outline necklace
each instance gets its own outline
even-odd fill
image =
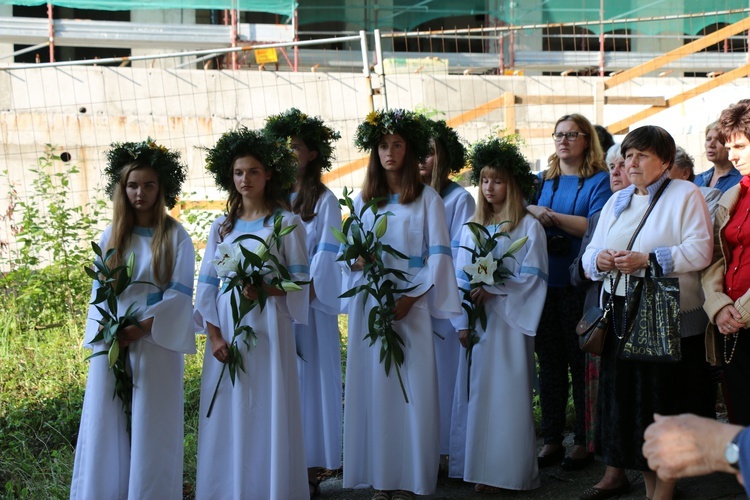
[[[738,333],[731,334],[733,340],[733,344],[731,352],[727,357],[727,349],[728,339],[729,335],[724,336],[724,347],[723,356],[725,364],[730,364],[734,356],[738,341]]]
[[[624,276],[625,298],[622,316],[622,326],[621,335],[618,331],[616,318],[613,321],[613,330],[616,337],[620,340],[625,338],[627,330],[628,307],[629,303],[628,296],[629,274],[625,274]],[[615,281],[612,276],[611,271],[609,275],[611,297],[614,297],[616,292],[615,287]]]

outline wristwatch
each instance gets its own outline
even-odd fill
[[[740,456],[740,448],[738,444],[741,432],[733,438],[731,442],[727,444],[724,455],[726,460],[730,466],[737,470],[741,469],[739,464]]]

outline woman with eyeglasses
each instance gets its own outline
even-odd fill
[[[548,291],[535,343],[540,369],[539,381],[544,445],[538,456],[539,467],[547,467],[561,462],[564,470],[578,470],[589,464],[593,458],[586,448],[585,423],[584,354],[579,348],[575,327],[583,312],[584,291],[570,284],[569,267],[579,252],[582,237],[586,231],[589,218],[600,211],[612,193],[603,154],[596,131],[588,119],[578,113],[562,116],[556,123],[553,136],[556,151],[548,158],[548,169],[540,173],[536,204],[527,206],[529,212],[545,227],[549,259]],[[575,411],[574,445],[569,456],[565,457],[565,449],[562,443],[569,386],[568,370],[570,370]]]

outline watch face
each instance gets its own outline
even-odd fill
[[[735,442],[730,442],[725,449],[725,458],[729,464],[735,467],[738,465],[740,454],[739,446]]]

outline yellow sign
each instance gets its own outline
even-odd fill
[[[256,64],[261,64],[274,63],[278,62],[277,53],[275,48],[269,48],[261,49],[258,48],[254,49]]]

